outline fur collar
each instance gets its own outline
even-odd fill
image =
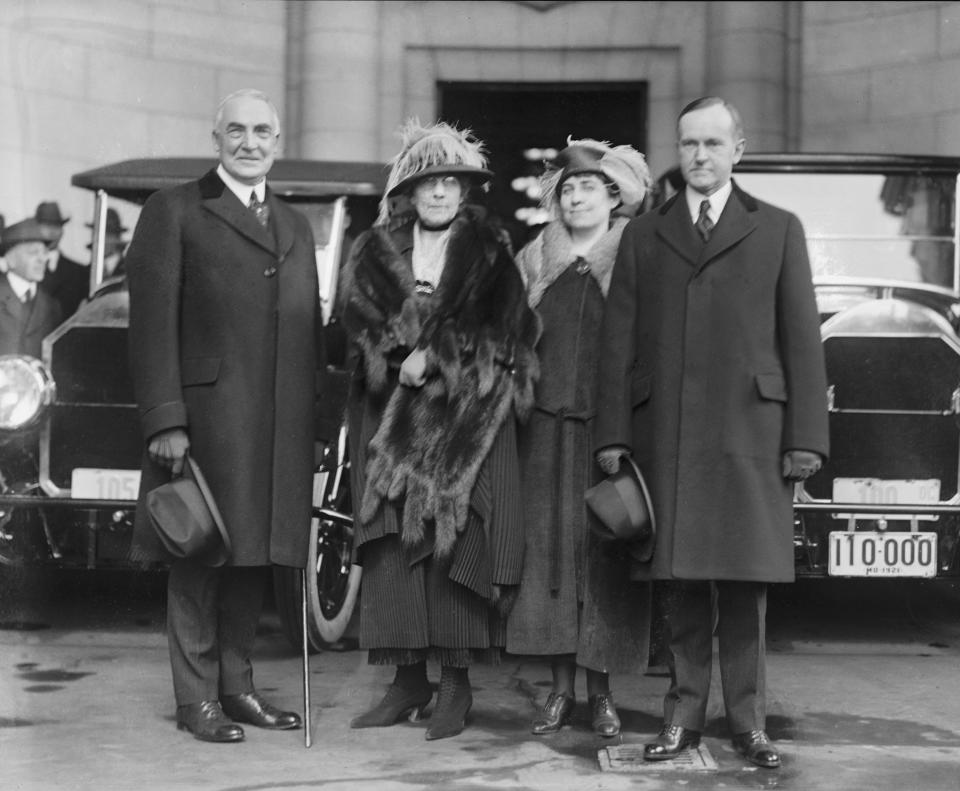
[[[347,298],[343,322],[361,353],[367,397],[383,406],[378,427],[367,448],[366,480],[358,512],[361,527],[374,519],[385,501],[403,504],[402,542],[408,547],[419,547],[425,539],[425,523],[435,523],[435,554],[448,555],[466,522],[470,497],[480,468],[505,420],[525,416],[532,407],[534,386],[539,370],[534,348],[540,333],[539,319],[529,307],[521,278],[502,231],[471,212],[465,212],[453,223],[443,271],[435,293],[427,299],[416,295],[411,263],[404,254],[407,228],[376,227],[358,240],[347,265]],[[418,388],[397,386],[396,368],[413,347],[426,351],[428,383]]]
[[[528,281],[528,296],[530,307],[536,307],[549,287],[577,259],[572,250],[572,242],[568,231],[561,221],[555,219],[545,227],[538,241],[527,246],[517,259]],[[603,234],[584,256],[590,268],[590,272],[600,287],[604,297],[607,295],[620,239],[628,220],[622,217],[614,217],[608,231]]]

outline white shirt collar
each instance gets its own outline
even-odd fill
[[[688,185],[685,190],[686,200],[692,221],[695,223],[699,215],[700,205],[706,198],[710,203],[709,217],[714,223],[718,221],[732,192],[732,183],[729,179],[725,184],[708,197],[693,189]]]
[[[244,206],[248,206],[250,201],[251,192],[255,193],[258,200],[262,202],[265,198],[266,181],[264,179],[252,187],[250,185],[244,184],[228,173],[221,163],[217,167],[217,174],[224,183],[236,196]]]
[[[32,296],[36,291],[36,283],[29,281],[12,271],[7,271],[7,278],[16,296],[23,301],[27,292]]]

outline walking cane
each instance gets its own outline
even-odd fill
[[[312,744],[311,723],[310,694],[309,659],[309,642],[307,626],[307,571],[305,567],[301,572],[301,615],[302,637],[303,683],[304,711],[304,720],[305,728],[304,737],[305,747],[309,748]]]

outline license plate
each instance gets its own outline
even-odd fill
[[[940,479],[919,479],[901,480],[870,478],[834,478],[833,483],[833,502],[839,504],[890,505],[915,505],[920,506],[937,504],[940,500]],[[930,521],[936,520],[936,515],[920,514],[915,518]],[[905,519],[909,517],[902,515],[890,515],[888,519]],[[835,518],[846,518],[848,514],[836,514]],[[873,514],[871,518],[877,518],[884,515]],[[863,518],[869,518],[864,513]]]
[[[82,499],[130,500],[137,500],[141,474],[139,470],[102,469],[98,468],[76,468],[72,471],[71,486],[71,494],[73,498]]]
[[[873,532],[831,531],[829,535],[829,549],[828,572],[829,576],[866,577],[935,577],[937,565],[937,534],[932,532]]]

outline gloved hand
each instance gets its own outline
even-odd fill
[[[619,471],[620,465],[620,459],[624,456],[629,455],[629,450],[622,446],[609,446],[599,450],[596,455],[596,459],[603,472],[608,475],[612,475]]]
[[[399,381],[401,385],[413,387],[420,387],[426,382],[426,352],[422,349],[414,349],[404,360],[400,367],[399,376]]]
[[[148,444],[148,454],[152,461],[171,470],[173,476],[178,478],[182,473],[186,456],[190,447],[190,442],[186,431],[180,427],[160,432],[152,437]]]
[[[819,453],[803,450],[789,450],[784,453],[782,463],[782,472],[784,477],[791,481],[802,481],[816,473],[822,467],[822,458]]]

